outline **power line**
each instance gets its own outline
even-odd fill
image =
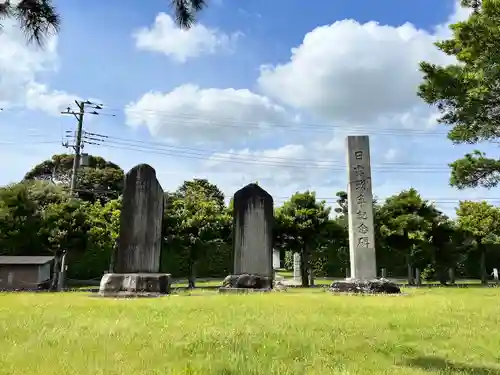
[[[125,115],[141,114],[156,119],[164,120],[170,123],[175,122],[182,125],[193,125],[206,124],[212,127],[225,128],[246,129],[251,128],[265,130],[271,130],[302,131],[306,130],[314,132],[331,132],[337,130],[347,130],[350,132],[356,131],[358,133],[375,133],[374,135],[406,136],[410,134],[414,135],[429,136],[446,135],[448,132],[431,129],[424,129],[393,127],[388,127],[376,128],[364,125],[354,124],[345,125],[341,123],[333,124],[332,123],[281,121],[266,120],[258,121],[247,120],[233,117],[226,117],[213,113],[207,113],[204,115],[198,115],[191,113],[167,110],[151,109],[126,108],[125,110],[101,105],[101,109],[105,108],[109,111],[114,111],[118,113],[100,114],[102,115],[115,116],[119,113]],[[207,119],[207,115],[215,115],[213,119]],[[96,114],[92,112],[85,112],[89,114]]]
[[[219,162],[267,166],[274,167],[303,168],[344,171],[346,167],[344,162],[332,160],[291,158],[284,158],[267,156],[251,155],[244,155],[232,152],[226,152],[220,153],[213,150],[207,150],[162,144],[157,142],[149,142],[110,136],[98,133],[84,132],[83,137],[84,141],[98,146],[162,155],[175,156],[181,158],[199,159]],[[413,165],[409,163],[401,162],[391,162],[378,165],[376,164],[372,165],[372,169],[376,171],[400,171],[405,170],[409,172],[440,172],[447,171],[450,169],[441,165]]]
[[[446,135],[448,132],[438,131],[432,131],[432,129],[396,128],[392,127],[375,128],[364,125],[350,124],[347,128],[346,124],[336,124],[303,122],[296,122],[290,125],[290,121],[286,123],[282,122],[265,120],[261,121],[254,121],[221,116],[217,115],[214,119],[210,120],[205,117],[198,116],[194,114],[150,109],[128,109],[124,111],[129,114],[143,114],[147,115],[151,118],[168,120],[169,123],[175,122],[181,124],[187,125],[192,124],[209,124],[210,126],[226,128],[241,128],[244,124],[244,128],[271,129],[285,129],[288,131],[301,131],[305,130],[321,132],[330,132],[336,130],[346,130],[360,132],[376,132],[376,135],[403,135],[412,134],[425,136]]]
[[[457,204],[461,201],[487,201],[491,203],[495,203],[500,204],[500,197],[476,197],[471,199],[459,198],[431,198],[427,197],[422,199],[430,203],[441,204]],[[84,192],[96,194],[101,194],[120,195],[123,193],[120,191],[110,189],[106,190],[96,189],[86,189],[78,188],[74,190],[77,192]],[[337,204],[339,197],[316,197],[316,201],[323,201],[329,204]],[[273,201],[276,203],[283,203],[290,200],[291,196],[289,197],[273,197]],[[378,199],[381,201],[385,200],[387,198]]]

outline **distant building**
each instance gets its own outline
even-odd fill
[[[55,257],[53,256],[0,256],[0,290],[30,290],[45,289],[49,287],[52,276],[52,267]]]

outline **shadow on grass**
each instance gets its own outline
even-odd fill
[[[410,367],[416,367],[428,371],[439,371],[439,373],[453,375],[457,374],[478,375],[500,375],[500,367],[494,367],[474,366],[463,363],[448,361],[444,359],[436,357],[415,357],[417,358],[410,359],[406,361],[406,365]]]

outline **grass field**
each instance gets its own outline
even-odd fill
[[[444,289],[409,290],[407,296],[336,296],[319,289],[305,291],[298,289],[282,293],[242,295],[221,295],[209,292],[152,299],[123,300],[90,298],[88,293],[34,294],[0,294],[0,374],[4,375],[105,375],[195,374],[212,375],[261,375],[396,374],[467,374],[471,375],[500,374],[500,288]]]

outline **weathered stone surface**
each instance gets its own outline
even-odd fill
[[[118,248],[114,256],[113,273],[141,273],[148,272],[155,273],[159,272],[162,238],[162,225],[164,201],[164,192],[156,177],[155,169],[146,164],[140,164],[130,170],[125,178],[120,224],[120,234]]]
[[[252,289],[272,289],[273,283],[273,277],[266,277],[258,275],[248,274],[242,274],[238,275],[229,275],[224,279],[222,284],[222,288]]]
[[[359,279],[352,279],[348,280],[336,281],[331,284],[330,289],[332,292],[349,293],[381,294],[383,293],[388,294],[396,294],[401,293],[400,287],[392,281],[385,279],[375,279],[371,280]]]
[[[155,273],[129,273],[125,274],[109,273],[103,276],[101,280],[99,291],[100,295],[112,295],[141,294],[167,294],[170,292],[171,276],[170,274]]]
[[[377,278],[376,266],[374,230],[373,209],[373,203],[371,171],[369,140],[369,136],[347,136],[347,145],[348,183],[348,211],[349,229],[350,263],[351,277],[355,279],[371,280]]]
[[[273,199],[268,193],[256,184],[249,184],[234,194],[233,229],[233,237],[234,267],[233,274],[238,275],[247,274],[259,276],[272,279],[274,273],[272,257],[273,249],[273,232],[274,220]]]

